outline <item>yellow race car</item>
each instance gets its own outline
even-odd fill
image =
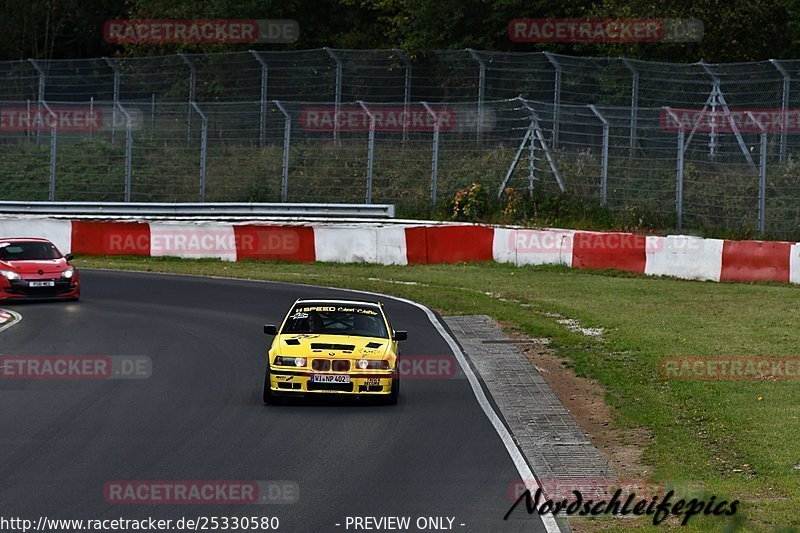
[[[296,300],[280,327],[264,325],[264,334],[276,336],[268,353],[263,390],[263,400],[265,404],[275,403],[279,396],[301,396],[309,394],[338,394],[381,397],[391,404],[398,403],[400,390],[398,342],[407,339],[407,331],[394,331],[381,303],[374,302],[337,300]]]

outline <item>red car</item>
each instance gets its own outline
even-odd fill
[[[69,263],[73,258],[72,254],[63,255],[49,240],[34,238],[0,238],[0,301],[12,299],[63,299],[78,300],[80,296],[80,280],[78,270]]]

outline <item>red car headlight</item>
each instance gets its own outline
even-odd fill
[[[0,270],[0,274],[4,277],[9,280],[17,280],[21,279],[21,277],[18,273],[11,271]]]

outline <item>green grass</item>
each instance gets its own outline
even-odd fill
[[[757,355],[790,356],[800,354],[800,288],[773,284],[720,284],[570,270],[556,267],[521,268],[495,264],[470,264],[391,267],[374,265],[304,264],[247,261],[236,263],[181,259],[84,257],[77,261],[78,266],[174,272],[315,284],[374,291],[415,299],[448,315],[485,314],[512,323],[530,335],[550,337],[558,352],[578,374],[596,379],[606,389],[606,401],[614,407],[616,425],[649,429],[653,438],[642,459],[653,468],[655,479],[677,488],[679,495],[705,490],[707,494],[742,500],[738,521],[746,520],[742,530],[767,531],[800,526],[800,471],[793,467],[800,462],[800,391],[797,381],[666,381],[659,376],[659,360],[672,355]],[[568,330],[551,315],[555,312],[580,321],[584,327],[605,327],[603,338],[595,339]],[[726,523],[719,519],[693,519],[683,531],[720,530]],[[653,527],[629,519],[611,525],[622,530]],[[415,282],[419,285],[395,283],[399,281]]]

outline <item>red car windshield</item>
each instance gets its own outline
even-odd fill
[[[54,245],[48,242],[4,241],[0,241],[0,261],[48,260],[61,258],[61,255]]]

